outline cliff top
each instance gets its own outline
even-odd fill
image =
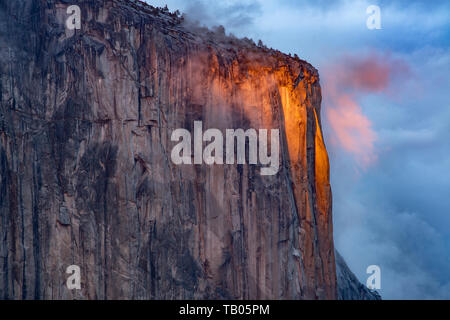
[[[208,28],[200,25],[198,21],[192,21],[186,16],[178,11],[170,12],[167,6],[163,8],[153,6],[145,2],[138,0],[111,0],[128,12],[134,12],[144,19],[142,22],[151,22],[155,23],[167,32],[171,32],[175,31],[187,38],[196,42],[217,47],[229,51],[237,51],[244,50],[251,53],[269,55],[279,60],[287,62],[295,62],[299,63],[309,71],[309,73],[319,78],[318,71],[308,62],[299,58],[296,53],[292,56],[275,49],[267,47],[259,40],[257,45],[252,39],[246,37],[242,38],[238,38],[232,34],[226,34],[224,26],[216,26],[212,28]],[[142,23],[133,19],[134,23]]]

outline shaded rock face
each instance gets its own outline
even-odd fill
[[[359,282],[359,281],[353,273],[348,267],[341,255],[335,250],[336,267],[338,294],[338,300],[381,300],[381,297],[377,291],[370,290],[365,286]]]
[[[187,29],[177,16],[150,7],[123,0],[97,1],[76,1],[82,12],[82,30],[66,30],[65,24],[68,1],[36,0],[0,1],[0,233],[0,297],[7,299],[192,299],[209,298],[258,299],[337,299],[337,292],[332,226],[328,157],[322,137],[320,121],[321,90],[317,71],[306,62],[244,41],[226,37],[219,32]],[[195,120],[202,120],[204,128],[280,129],[280,169],[275,176],[262,176],[259,165],[176,165],[171,161],[172,131],[182,127],[192,132]],[[67,290],[65,268],[74,264],[81,268],[81,290]]]

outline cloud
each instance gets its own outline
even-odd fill
[[[232,32],[236,32],[242,28],[248,27],[254,24],[254,19],[262,13],[260,3],[255,0],[241,0],[213,1],[195,0],[187,1],[171,0],[165,1],[158,0],[150,2],[152,5],[161,6],[167,4],[170,10],[179,10],[186,15],[186,18],[192,22],[197,21],[201,26],[212,27],[222,25]]]
[[[423,49],[407,54],[399,52],[379,56],[377,64],[386,64],[390,67],[375,68],[379,70],[389,70],[388,80],[378,76],[376,81],[366,83],[357,90],[360,103],[364,112],[377,136],[375,144],[378,162],[358,176],[352,175],[352,167],[342,150],[330,145],[331,153],[335,243],[352,269],[363,282],[366,278],[365,269],[370,264],[380,265],[382,272],[382,293],[384,299],[450,299],[450,246],[449,219],[450,200],[446,195],[450,189],[450,177],[447,169],[450,164],[450,130],[448,123],[450,112],[447,90],[450,86],[450,79],[446,71],[450,65],[449,51],[424,45]],[[324,126],[328,131],[328,136],[333,136],[332,126]],[[342,89],[352,86],[351,76]],[[356,58],[365,61],[364,56]],[[360,64],[354,63],[355,68]]]
[[[402,69],[406,72],[408,69],[407,65],[401,61],[393,61],[390,59],[379,54],[373,53],[364,57],[347,56],[343,58],[340,70],[342,73],[339,80],[342,86],[349,87],[355,90],[363,90],[367,92],[381,92],[387,88],[391,78]]]
[[[224,25],[231,29],[239,28],[245,26],[251,25],[255,16],[261,13],[260,5],[256,1],[210,2],[206,3],[197,0],[189,3],[186,8],[186,13],[189,18],[197,20],[209,27],[220,25]]]
[[[332,144],[338,148],[342,148],[353,155],[360,166],[365,168],[376,160],[375,142],[378,134],[373,130],[371,121],[363,114],[363,110],[358,100],[362,94],[373,93],[381,94],[386,93],[392,79],[401,73],[406,74],[409,69],[405,62],[397,59],[393,59],[388,56],[372,52],[364,56],[354,56],[350,54],[340,57],[333,63],[325,66],[322,70],[325,117],[333,131],[330,135]]]
[[[362,199],[356,193],[346,192],[344,196],[348,199],[343,203],[339,203],[336,209],[352,212],[352,219],[350,222],[350,215],[341,215],[336,223],[342,228],[342,224],[347,224],[345,236],[341,235],[336,238],[336,245],[345,254],[347,262],[350,267],[363,282],[367,278],[366,267],[373,264],[381,266],[381,293],[384,299],[450,299],[450,282],[439,273],[449,267],[444,255],[446,251],[445,239],[439,231],[424,220],[420,213],[414,212],[398,211],[385,205],[383,199],[378,199],[378,203],[370,198]],[[430,268],[429,261],[434,261],[436,266]],[[365,183],[358,183],[355,188],[363,187]],[[354,227],[355,223],[358,227]]]
[[[365,167],[371,164],[376,158],[374,151],[374,144],[376,135],[372,128],[370,120],[362,114],[361,108],[350,95],[344,94],[332,95],[328,96],[328,100],[331,100],[331,105],[325,109],[327,119],[330,124],[334,134],[332,139],[332,143],[337,144],[354,155],[359,164]]]

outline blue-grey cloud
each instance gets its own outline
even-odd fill
[[[378,161],[365,171],[361,170],[350,176],[355,167],[353,159],[339,149],[329,145],[332,164],[332,183],[334,195],[335,238],[337,247],[342,251],[349,264],[362,280],[366,277],[364,268],[371,263],[381,265],[383,282],[381,292],[385,298],[403,298],[420,299],[441,298],[450,299],[450,247],[449,218],[450,200],[447,195],[450,188],[450,128],[447,121],[450,117],[450,102],[447,96],[450,80],[447,71],[450,64],[450,50],[434,48],[425,45],[423,49],[410,54],[391,53],[405,60],[412,69],[411,75],[391,84],[391,88],[382,94],[363,96],[359,102],[363,107],[364,113],[371,121],[377,136],[376,148]],[[328,139],[334,133],[327,129]]]
[[[183,1],[173,0],[162,1],[157,0],[149,2],[154,5],[161,6],[168,5],[169,10],[179,10],[183,12],[190,21],[195,21],[202,25],[209,27],[220,26],[218,25],[226,26],[228,30],[235,32],[241,28],[245,28],[254,25],[254,18],[262,14],[260,2],[254,0],[232,1],[219,1],[215,2],[200,0]]]

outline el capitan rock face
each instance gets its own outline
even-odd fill
[[[320,126],[321,91],[317,71],[307,62],[244,41],[227,37],[220,32],[187,29],[177,16],[150,7],[123,0],[97,1],[76,1],[82,11],[82,30],[72,31],[65,28],[67,1],[22,0],[18,1],[0,1],[0,223],[0,297],[14,299],[181,299],[218,298],[253,299],[337,299],[337,290],[332,225],[328,159]],[[185,128],[191,131],[195,120],[202,120],[204,128],[280,129],[280,169],[275,176],[261,176],[259,165],[174,165],[170,157],[172,147],[171,134],[174,129]],[[67,290],[65,269],[72,264],[81,266],[82,290]]]

